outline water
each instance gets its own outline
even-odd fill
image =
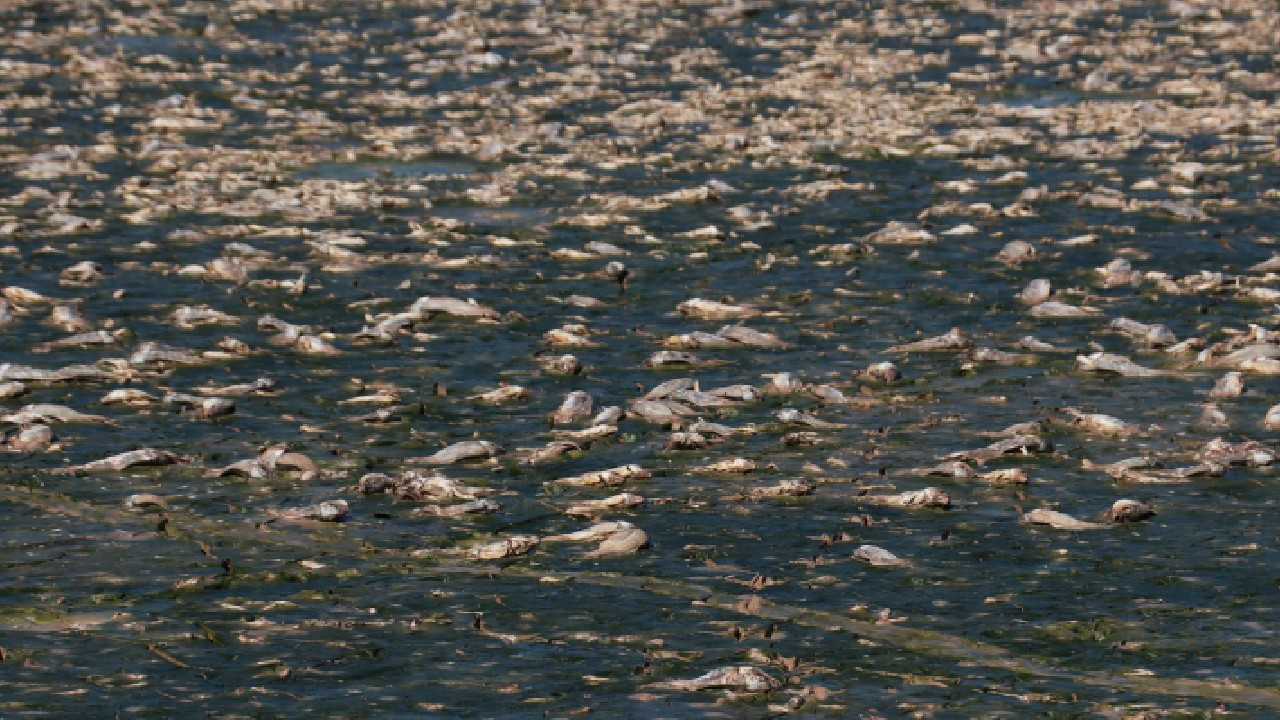
[[[1218,369],[1189,369],[1189,357],[1142,349],[1106,327],[1117,316],[1165,324],[1181,339],[1274,325],[1274,305],[1224,290],[1170,294],[1152,279],[1105,288],[1094,269],[1122,256],[1143,271],[1246,273],[1244,287],[1274,284],[1247,267],[1270,257],[1276,237],[1274,112],[1253,105],[1248,128],[1200,121],[1251,103],[1246,79],[1219,72],[1229,60],[1260,74],[1256,47],[1194,55],[1202,41],[1155,3],[1123,2],[1124,24],[1081,10],[1071,32],[1107,48],[1156,32],[1151,58],[1161,72],[1113,72],[1121,86],[1094,91],[1052,74],[1092,53],[1021,62],[1003,82],[923,85],[1001,63],[959,37],[999,29],[998,48],[1064,23],[1072,8],[968,13],[947,4],[804,4],[722,15],[714,6],[499,4],[463,8],[397,3],[256,8],[251,4],[179,3],[155,16],[16,4],[2,11],[6,59],[35,64],[3,81],[6,173],[0,174],[3,282],[75,304],[94,328],[130,328],[136,337],[119,347],[36,350],[67,333],[48,324],[49,303],[25,302],[0,337],[0,361],[48,369],[126,356],[142,341],[210,351],[227,335],[248,343],[251,353],[139,374],[125,385],[159,395],[273,378],[274,395],[235,397],[236,413],[210,421],[168,406],[102,406],[114,383],[33,384],[2,410],[49,402],[112,418],[113,425],[57,424],[51,451],[7,454],[0,491],[0,717],[506,717],[772,717],[789,708],[813,717],[1120,717],[1143,710],[1203,716],[1219,705],[1258,718],[1279,706],[1273,471],[1243,468],[1175,484],[1125,484],[1081,465],[1152,453],[1177,468],[1212,438],[1276,440],[1261,424],[1277,380],[1250,374],[1248,395],[1219,402],[1232,424],[1208,428],[1197,421]],[[704,390],[787,371],[811,384],[830,383],[858,402],[824,405],[806,392],[700,412],[703,418],[754,431],[698,451],[663,450],[669,430],[632,418],[584,451],[531,465],[518,452],[553,441],[547,418],[570,390],[589,391],[597,407],[626,404],[665,379],[695,376]],[[620,492],[546,485],[557,478],[631,463],[654,473],[626,487],[651,502],[604,516],[643,527],[653,547],[621,558],[583,559],[590,545],[545,542],[527,557],[469,562],[446,551],[496,537],[574,532],[592,521],[560,512],[568,504]],[[356,481],[469,438],[505,446],[497,461],[446,466],[444,475],[496,492],[500,513],[458,518],[413,514],[414,503],[355,493]],[[647,368],[664,338],[731,322],[680,317],[675,306],[693,296],[746,304],[764,312],[744,324],[780,335],[789,349],[696,349],[697,368]],[[1016,422],[1048,419],[1055,455],[995,460],[978,469],[1025,468],[1031,483],[1020,488],[909,474]],[[356,332],[426,294],[469,298],[502,314],[498,322],[424,318],[390,344],[357,342]],[[962,353],[888,353],[888,347],[962,327],[976,345],[1006,349],[1028,333],[1062,347],[1022,365],[968,364]],[[1046,506],[1091,520],[1125,496],[1153,503],[1153,520],[1076,533],[1019,523],[1020,512]],[[918,218],[935,234],[968,222],[980,232],[846,258],[810,252]],[[764,697],[661,688],[728,665],[757,665],[786,684]],[[270,259],[246,262],[250,281],[309,279],[307,293],[181,275],[222,255],[228,242],[251,243]],[[209,472],[281,443],[314,459],[322,476],[219,477]],[[1188,199],[1212,219],[1178,223],[1148,210],[1080,207],[1078,195],[1102,185],[1140,201]],[[587,370],[567,378],[540,369],[545,332],[574,322],[588,326],[598,347],[570,348]],[[1086,320],[1036,320],[1014,296],[1031,278],[1049,278],[1062,300],[1103,310]],[[53,471],[146,445],[190,457],[172,466],[70,475]],[[267,313],[325,334],[342,353],[316,356],[274,345],[256,320]],[[1074,358],[1100,348],[1178,373],[1156,378],[1108,378],[1075,371]],[[774,411],[790,406],[847,427],[816,430],[818,445],[785,446]],[[1144,429],[1138,437],[1089,436],[1066,425],[1066,406],[1115,415]],[[626,293],[600,272],[610,258],[552,255],[598,239],[623,247],[632,274]],[[861,497],[934,485],[952,495],[953,510],[889,508]],[[386,425],[356,420],[378,406],[343,403],[380,382],[397,386],[402,418]],[[283,523],[273,513],[338,498],[351,504],[343,523]],[[1227,96],[1172,97],[1157,84],[1196,71],[1225,83]],[[178,305],[208,305],[235,322],[182,330],[166,320]],[[360,263],[345,267],[309,244],[329,234],[361,237]],[[50,175],[27,173],[36,152],[77,147],[79,161]],[[86,288],[58,284],[61,270],[84,259],[101,263],[104,279]],[[494,407],[465,399],[506,382],[529,388],[531,398]],[[865,542],[909,560],[908,568],[873,568],[850,557]],[[695,475],[689,468],[733,457],[757,461],[748,476]],[[818,484],[809,497],[744,498],[789,477]],[[893,386],[862,382],[853,373],[888,359],[906,376]],[[1038,258],[1011,268],[993,257],[1011,239],[1032,241]],[[121,509],[135,492],[165,496],[168,519]],[[654,200],[714,180],[730,186],[708,202]],[[1199,184],[1168,178],[1177,160],[1209,165]],[[101,25],[64,54],[60,32]],[[1043,184],[1029,214],[1000,213]],[[773,222],[755,227],[733,219],[740,204]],[[55,211],[102,224],[68,232]],[[726,235],[715,242],[682,235],[710,224]],[[1025,184],[987,184],[1013,168],[1028,173]],[[593,309],[563,304],[574,293],[603,301]],[[1078,157],[1065,144],[1084,139],[1102,147]],[[502,64],[460,57],[494,51]],[[1096,244],[1061,244],[1091,232]],[[944,183],[973,179],[968,194]]]

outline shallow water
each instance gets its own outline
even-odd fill
[[[36,64],[1,74],[0,154],[1,282],[75,304],[93,327],[134,331],[121,347],[37,350],[67,333],[47,324],[50,303],[18,302],[14,321],[0,330],[0,362],[50,369],[126,356],[142,341],[208,351],[227,335],[248,343],[250,354],[143,370],[126,384],[157,395],[273,378],[275,395],[235,397],[236,413],[209,421],[169,406],[102,406],[114,383],[29,383],[27,395],[0,401],[4,414],[38,402],[109,416],[113,425],[54,424],[58,449],[5,455],[0,491],[0,716],[7,717],[494,717],[775,717],[795,697],[798,715],[842,717],[1121,717],[1144,710],[1196,716],[1219,707],[1262,718],[1280,707],[1274,470],[1241,468],[1176,484],[1127,484],[1082,466],[1150,453],[1181,467],[1211,438],[1276,440],[1260,423],[1276,392],[1275,376],[1249,375],[1247,395],[1221,402],[1229,427],[1198,424],[1206,392],[1223,371],[1139,346],[1106,326],[1123,316],[1217,343],[1253,324],[1275,327],[1275,303],[1239,297],[1234,288],[1171,294],[1151,279],[1105,288],[1095,268],[1123,256],[1140,272],[1245,274],[1240,288],[1275,284],[1248,266],[1271,257],[1277,233],[1276,109],[1225,63],[1264,76],[1275,45],[1199,54],[1209,20],[1176,21],[1166,3],[1117,2],[990,13],[950,3],[786,3],[745,12],[716,5],[433,4],[151,3],[12,3],[0,12],[6,60]],[[573,389],[621,407],[664,380],[694,376],[704,390],[783,372],[838,387],[857,404],[824,404],[805,392],[700,413],[707,419],[757,430],[698,451],[664,451],[668,429],[632,418],[582,452],[531,465],[516,451],[552,441],[547,417]],[[528,556],[488,563],[412,551],[458,547],[482,538],[574,532],[591,523],[560,510],[620,490],[558,487],[548,480],[631,463],[654,473],[626,487],[652,502],[605,516],[645,528],[653,547],[621,558],[583,559],[587,546],[545,543]],[[356,481],[469,438],[505,446],[496,461],[442,467],[444,475],[497,491],[500,513],[464,519],[413,514],[414,503],[355,493]],[[1089,90],[1057,67],[1099,61],[1097,50],[1015,63],[989,83],[954,77],[1002,67],[961,35],[999,30],[995,48],[1072,33],[1102,47],[1154,32],[1150,73],[1116,71],[1119,87]],[[1020,466],[1031,476],[1025,488],[908,474],[1016,422],[1048,419],[1055,455],[995,459],[978,470]],[[788,349],[697,349],[698,367],[650,368],[644,362],[672,334],[715,330],[733,321],[681,317],[675,306],[697,296],[763,310],[744,324],[780,335]],[[977,346],[1006,349],[1029,333],[1062,349],[1017,366],[971,363],[960,353],[892,353],[887,348],[962,327]],[[474,299],[501,319],[423,318],[389,344],[358,342],[360,328],[429,294]],[[843,258],[811,253],[818,245],[847,243],[925,212],[931,233],[972,222],[979,232]],[[757,665],[787,684],[764,697],[676,691],[656,685],[733,664]],[[1091,520],[1125,496],[1151,502],[1159,514],[1144,522],[1075,533],[1019,523],[1020,512],[1046,506]],[[279,443],[311,457],[325,474],[305,483],[293,472],[258,481],[209,473]],[[179,274],[227,254],[227,242],[249,243],[272,258],[249,266],[250,281],[309,279],[306,293]],[[543,372],[544,333],[569,323],[588,325],[599,347],[571,348],[587,368],[577,377]],[[191,456],[174,466],[67,475],[53,471],[145,445]],[[1089,319],[1033,319],[1015,295],[1032,278],[1048,278],[1063,301],[1102,309]],[[273,345],[256,321],[266,313],[327,334],[341,354],[316,356]],[[1102,349],[1175,373],[1155,378],[1112,378],[1075,371],[1075,356]],[[787,447],[773,411],[790,406],[848,427],[816,430],[818,445]],[[399,387],[401,419],[380,425],[354,419],[378,407],[341,402],[364,392],[355,380]],[[1089,436],[1066,425],[1065,407],[1115,415],[1144,429],[1132,438]],[[943,487],[952,510],[912,510],[869,503],[863,492]],[[272,512],[340,498],[351,504],[345,522],[285,524]],[[626,293],[600,271],[611,257],[565,258],[595,239],[619,245],[632,275]],[[208,305],[237,322],[182,330],[165,319],[178,305]],[[24,176],[41,151],[76,147],[87,168]],[[311,244],[326,232],[363,239],[358,262],[345,267]],[[748,489],[803,476],[819,486],[809,497],[743,499]],[[1198,73],[1223,85],[1201,98],[1173,95],[1158,83]],[[84,259],[100,263],[104,279],[86,288],[58,284],[61,270]],[[132,493],[159,493],[172,505],[167,520],[120,509]],[[506,382],[528,387],[531,398],[494,407],[465,399]],[[728,184],[713,201],[639,203],[714,180]],[[689,468],[737,456],[760,463],[748,476],[694,475]],[[1232,103],[1249,108],[1249,128],[1186,124]],[[850,557],[863,542],[891,550],[911,566],[875,569]],[[1124,210],[1080,206],[1078,196],[1103,185],[1136,202]],[[1140,202],[1187,200],[1211,219],[1176,222]],[[903,381],[865,384],[852,373],[885,359],[898,363]],[[994,256],[1015,238],[1034,243],[1037,259],[1009,267]],[[1206,178],[1188,186],[1167,177],[1173,161],[1202,161]],[[999,213],[1042,184],[1028,217]],[[735,205],[766,213],[772,226],[735,222]],[[1013,168],[1028,173],[1022,184],[987,184]],[[712,241],[682,235],[710,224],[726,234]],[[1225,22],[1250,23],[1243,4],[1223,10]],[[596,309],[564,304],[575,293],[603,301]],[[69,230],[57,212],[102,224]],[[160,117],[206,123],[177,129],[152,122]],[[458,59],[492,50],[502,64]],[[60,51],[69,27],[85,41]],[[973,179],[969,194],[944,183]],[[1094,244],[1061,243],[1092,232]]]

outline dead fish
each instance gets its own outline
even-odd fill
[[[1105,520],[1114,523],[1137,522],[1153,517],[1156,513],[1150,504],[1128,499],[1121,499],[1116,501],[1104,515]]]
[[[57,300],[28,289],[16,286],[7,286],[0,293],[3,297],[12,302],[21,305],[29,304],[52,303],[57,302]]]
[[[1269,408],[1266,413],[1263,420],[1263,425],[1266,429],[1273,430],[1280,428],[1280,403]]]
[[[554,440],[539,448],[521,448],[519,452],[521,459],[528,464],[532,465],[557,459],[570,454],[583,452],[586,448],[575,442],[564,440]]]
[[[734,428],[723,424],[708,422],[700,418],[686,428],[688,431],[702,435],[707,438],[722,439],[741,433],[750,435],[755,433],[754,427],[742,428]]]
[[[854,550],[852,557],[878,567],[909,567],[909,563],[886,549],[868,544],[863,544]]]
[[[1205,403],[1202,407],[1201,415],[1198,420],[1198,424],[1209,427],[1226,427],[1231,424],[1230,420],[1221,407],[1214,403]]]
[[[166,405],[177,405],[185,411],[198,417],[209,419],[234,414],[236,410],[235,403],[229,399],[217,397],[203,397],[180,393],[169,393],[164,396],[163,401]]]
[[[921,476],[936,476],[958,478],[971,478],[977,476],[977,471],[968,462],[956,461],[947,461],[934,466],[912,469],[909,473]]]
[[[417,464],[442,465],[472,460],[493,458],[503,453],[503,449],[494,443],[487,441],[476,441],[472,440],[455,443],[425,458],[419,458],[409,461]]]
[[[642,396],[641,400],[661,400],[670,398],[675,394],[679,392],[698,389],[698,383],[695,379],[689,378],[676,378],[661,383],[651,389]]]
[[[1157,348],[1169,347],[1177,344],[1178,340],[1169,328],[1161,324],[1146,324],[1125,318],[1117,318],[1110,323],[1111,328],[1118,331],[1148,347]]]
[[[902,378],[902,373],[893,362],[883,362],[873,363],[864,370],[860,371],[854,371],[853,375],[858,378],[873,382],[888,383],[896,382]]]
[[[824,429],[830,429],[847,428],[848,424],[824,421],[807,413],[791,408],[784,408],[774,412],[775,417],[780,423]]]
[[[638,527],[632,527],[613,534],[603,539],[595,549],[585,554],[584,559],[629,555],[636,553],[651,546],[650,538],[646,531]]]
[[[62,305],[52,307],[47,323],[66,332],[75,333],[85,333],[91,329],[91,325],[76,308]]]
[[[1104,465],[1098,465],[1087,459],[1082,462],[1082,466],[1086,469],[1098,469],[1119,480],[1125,479],[1135,471],[1147,469],[1163,468],[1164,464],[1157,458],[1149,456],[1140,456],[1125,459]]]
[[[723,689],[737,692],[754,693],[770,692],[781,688],[781,683],[763,671],[753,666],[731,666],[713,670],[696,678],[685,680],[674,680],[657,683],[654,687],[685,691],[694,691]]]
[[[822,442],[822,438],[816,433],[809,431],[798,431],[784,435],[781,439],[781,443],[785,446],[790,447],[809,446],[818,444]]]
[[[1046,300],[1031,307],[1028,312],[1032,317],[1061,319],[1084,318],[1100,315],[1102,311],[1098,308],[1083,306],[1075,306],[1052,300]]]
[[[294,342],[294,349],[301,353],[313,355],[329,355],[329,356],[341,354],[342,351],[321,337],[313,335],[302,335]]]
[[[1014,348],[1035,352],[1063,352],[1061,349],[1049,343],[1040,340],[1032,336],[1025,336],[1014,344]]]
[[[481,560],[496,560],[522,556],[530,553],[539,546],[540,540],[537,536],[527,535],[516,535],[486,543],[477,545],[463,551],[463,556],[470,559]]]
[[[236,397],[252,395],[273,395],[278,383],[272,378],[259,378],[251,382],[221,386],[207,385],[196,388],[201,394],[225,397]]]
[[[292,508],[274,511],[270,514],[276,519],[288,521],[305,520],[310,520],[322,522],[339,522],[348,514],[348,503],[343,500],[332,500],[322,502],[314,505],[297,508]]]
[[[129,365],[135,367],[143,367],[168,364],[184,365],[202,363],[206,361],[203,357],[187,349],[174,347],[154,342],[146,342],[137,346],[127,360]]]
[[[980,363],[991,363],[999,365],[1011,365],[1032,364],[1040,361],[1037,356],[1025,353],[1013,353],[985,347],[977,347],[965,352],[969,362]]]
[[[744,384],[724,386],[710,389],[707,393],[714,396],[738,402],[755,402],[761,400],[763,396],[762,392],[753,386]]]
[[[999,430],[979,433],[981,437],[998,439],[1011,437],[1019,435],[1038,435],[1046,432],[1048,423],[1043,420],[1035,420],[1016,423]]]
[[[1061,530],[1082,530],[1101,529],[1108,526],[1079,520],[1067,514],[1047,509],[1036,509],[1022,515],[1021,521],[1029,524],[1044,525]]]
[[[1096,352],[1088,356],[1076,356],[1075,368],[1080,371],[1119,375],[1125,377],[1150,377],[1168,375],[1166,372],[1141,366],[1126,357],[1104,352]]]
[[[1053,451],[1053,444],[1047,440],[1031,435],[1016,435],[1009,438],[995,442],[986,447],[975,450],[955,452],[948,455],[943,459],[950,460],[974,460],[980,463],[1007,455],[1027,455],[1049,453]]]
[[[268,340],[271,344],[281,346],[293,345],[303,336],[313,331],[310,325],[296,325],[277,318],[272,315],[264,315],[257,320],[257,327],[260,331],[276,333]]]
[[[750,307],[719,302],[695,297],[678,304],[676,308],[680,315],[708,320],[717,320],[747,318],[760,315],[760,311]]]
[[[127,497],[123,503],[125,510],[142,512],[149,511],[166,511],[170,509],[169,503],[162,497],[158,495],[150,493],[137,493]]]
[[[767,349],[785,349],[790,347],[788,343],[784,342],[775,334],[756,330],[739,325],[723,326],[715,335],[737,344],[748,347]]]
[[[123,344],[134,334],[125,328],[113,331],[99,330],[80,333],[67,337],[37,345],[34,349],[39,352],[47,352],[53,350],[71,348],[97,347]]]
[[[863,237],[863,241],[872,244],[915,244],[932,243],[937,241],[937,237],[923,228],[919,223],[898,221],[894,220],[888,223],[881,229]]]
[[[573,423],[577,419],[591,414],[593,407],[593,399],[590,394],[583,391],[572,391],[565,399],[559,407],[551,416],[552,425]]]
[[[200,326],[217,324],[232,325],[239,323],[239,318],[214,309],[206,305],[198,306],[180,306],[170,313],[168,318],[170,323],[181,329],[193,329]]]
[[[512,385],[508,386],[503,386],[490,391],[470,396],[466,399],[473,401],[489,404],[497,404],[519,400],[526,399],[531,396],[531,391],[524,387],[517,385]]]
[[[1117,258],[1096,270],[1101,280],[1102,287],[1115,287],[1133,283],[1138,278],[1138,274],[1133,272],[1133,265],[1123,258]]]
[[[1264,467],[1273,464],[1278,457],[1276,451],[1257,441],[1245,441],[1238,443],[1232,443],[1217,437],[1205,444],[1197,454],[1197,458],[1203,461],[1220,465],[1235,466]]]
[[[231,282],[237,285],[242,285],[248,282],[249,278],[247,270],[238,260],[231,258],[217,258],[205,264],[203,271],[203,276],[206,280]]]
[[[1047,279],[1040,278],[1030,281],[1018,295],[1019,299],[1029,305],[1036,305],[1044,302],[1048,300],[1052,293],[1051,284]]]
[[[614,425],[603,424],[601,425],[595,425],[578,430],[571,431],[563,430],[553,430],[552,434],[559,438],[575,441],[583,441],[588,442],[599,439],[612,436],[617,434],[618,428]]]
[[[663,340],[663,345],[670,347],[677,347],[689,349],[726,349],[738,347],[738,343],[717,334],[700,331],[669,336]]]
[[[448,505],[431,504],[415,508],[413,513],[446,517],[460,517],[465,515],[482,514],[493,514],[502,510],[502,504],[490,499],[477,499],[469,501]]]
[[[1011,265],[1015,265],[1036,259],[1037,253],[1037,249],[1028,242],[1021,240],[1015,240],[1006,243],[996,256],[996,259],[1003,263]]]
[[[30,404],[22,407],[16,413],[0,416],[0,422],[4,422],[22,425],[37,423],[61,422],[66,423],[101,423],[111,425],[115,424],[111,419],[104,416],[81,413],[71,408],[61,405],[40,403],[42,404]]]
[[[44,450],[50,447],[54,439],[54,433],[47,425],[36,424],[22,427],[7,439],[6,446],[9,450],[19,452],[31,452]]]
[[[603,409],[594,417],[590,421],[593,426],[608,425],[615,425],[625,417],[625,414],[621,407],[615,406],[610,406]]]
[[[441,296],[426,296],[418,299],[410,305],[407,311],[417,317],[428,318],[441,314],[465,318],[472,318],[484,320],[498,320],[502,316],[495,310],[479,305],[473,301]]]
[[[795,478],[785,478],[780,480],[776,486],[760,486],[749,488],[747,493],[751,498],[801,497],[813,495],[817,488],[815,484],[803,479]]]
[[[596,486],[616,487],[632,481],[651,478],[652,474],[647,470],[637,465],[627,465],[603,470],[589,472],[574,476],[560,478],[550,482],[559,485],[587,487]]]
[[[953,506],[950,496],[943,490],[933,487],[928,487],[920,490],[908,491],[891,495],[859,495],[857,500],[875,502],[881,504],[897,507],[911,508],[915,507],[941,509],[949,509]]]
[[[784,395],[802,392],[807,385],[787,371],[780,373],[768,373],[761,375],[769,381],[760,389],[764,394],[775,395]]]
[[[1074,408],[1066,408],[1063,410],[1074,418],[1071,424],[1074,428],[1092,433],[1115,436],[1132,436],[1142,434],[1142,430],[1136,425],[1128,423],[1113,416],[1099,413],[1086,413]]]
[[[1228,372],[1223,377],[1216,381],[1213,387],[1208,393],[1208,397],[1217,399],[1226,398],[1234,398],[1243,395],[1246,391],[1243,373],[1239,372]]]
[[[711,441],[705,437],[699,434],[691,432],[673,432],[664,443],[663,450],[689,450],[704,449],[710,445]]]
[[[705,465],[689,467],[688,472],[694,473],[717,474],[744,474],[753,472],[758,468],[755,461],[743,458],[733,458]]]
[[[548,330],[543,335],[544,342],[552,346],[571,347],[585,347],[590,348],[601,347],[600,343],[590,340],[590,330],[585,326],[578,324],[570,324],[557,329]]]
[[[610,520],[603,523],[597,523],[588,528],[569,533],[554,534],[543,538],[543,542],[594,542],[636,527],[625,520]]]
[[[684,417],[694,413],[693,409],[680,403],[668,401],[635,400],[628,407],[628,415],[651,423],[668,426],[678,426],[682,424]]]
[[[648,367],[691,366],[699,364],[698,358],[690,353],[680,351],[666,350],[654,352],[645,362]]]
[[[435,472],[429,474],[411,470],[400,473],[393,477],[380,473],[370,473],[361,477],[356,488],[360,494],[390,494],[401,500],[416,501],[450,499],[471,500],[494,493],[492,489],[481,487],[469,486],[456,479],[446,477]]]
[[[888,348],[888,352],[936,352],[965,350],[972,346],[972,342],[966,337],[963,331],[958,328],[953,328],[946,333],[922,340],[893,346]]]
[[[160,402],[160,398],[144,391],[134,388],[119,388],[109,392],[99,402],[104,405],[117,404],[123,404],[133,406],[143,406],[155,404]]]
[[[164,466],[189,461],[190,457],[152,448],[141,448],[64,469],[63,472],[81,472],[120,471],[131,467],[150,466]]]
[[[103,278],[101,267],[97,262],[87,261],[82,261],[63,269],[59,277],[59,284],[64,287],[87,287],[97,283]]]
[[[565,514],[590,516],[610,511],[628,509],[645,503],[646,499],[639,495],[625,492],[600,499],[581,501],[575,503],[564,509]]]
[[[19,397],[27,392],[26,384],[17,381],[9,380],[0,382],[0,399],[9,399]]]
[[[824,404],[845,404],[850,402],[849,398],[842,392],[838,389],[830,385],[824,384],[811,385],[806,388],[807,392]]]
[[[981,481],[996,485],[1026,485],[1029,481],[1028,475],[1024,470],[1015,468],[1004,468],[982,473],[977,476]]]
[[[680,390],[671,394],[670,399],[674,401],[685,403],[689,405],[701,408],[734,407],[738,402],[721,396],[696,390]]]

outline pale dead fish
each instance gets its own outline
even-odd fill
[[[871,494],[858,496],[857,500],[887,505],[896,507],[917,508],[950,509],[952,505],[952,501],[948,493],[936,487],[929,487],[920,490],[910,491],[889,495],[879,495]]]
[[[1036,509],[1022,515],[1021,519],[1024,523],[1040,525],[1046,525],[1055,529],[1076,531],[1081,530],[1101,529],[1108,526],[1097,523],[1082,521],[1064,513],[1047,509]]]
[[[1126,377],[1150,377],[1168,375],[1163,371],[1144,367],[1123,356],[1102,352],[1096,352],[1087,356],[1077,356],[1075,363],[1076,369],[1081,371],[1120,375]]]
[[[410,462],[432,465],[446,465],[469,460],[486,459],[495,457],[503,453],[502,448],[496,444],[488,441],[462,441],[451,445],[427,457],[416,459]]]
[[[1134,424],[1126,422],[1113,416],[1099,413],[1087,413],[1074,408],[1065,408],[1064,411],[1073,417],[1071,426],[1078,430],[1089,433],[1122,437],[1139,435],[1143,433],[1142,429]]]
[[[702,299],[696,297],[677,304],[677,311],[684,316],[710,320],[717,320],[747,318],[760,315],[760,311],[747,306]]]
[[[551,416],[551,424],[566,424],[571,423],[580,418],[590,415],[593,409],[594,401],[590,394],[583,391],[573,391],[568,394],[563,402]]]
[[[935,352],[958,351],[970,348],[972,344],[963,331],[958,328],[953,328],[944,334],[921,340],[889,347],[887,352]]]
[[[284,509],[271,512],[272,517],[278,520],[292,521],[303,520],[310,520],[322,522],[338,522],[345,518],[348,512],[348,504],[343,500],[332,500],[305,507]]]
[[[497,404],[526,399],[532,395],[530,390],[519,385],[501,386],[500,388],[470,396],[466,399],[473,401],[489,404]]]
[[[25,405],[16,412],[0,417],[0,422],[4,422],[22,425],[33,423],[48,423],[52,422],[71,423],[99,423],[111,425],[115,424],[110,418],[99,415],[85,414],[68,407],[54,404],[40,403]]]
[[[755,461],[743,458],[732,458],[705,465],[689,467],[687,472],[707,474],[745,474],[753,472],[758,468]]]
[[[863,544],[854,550],[852,557],[878,567],[908,567],[909,563],[893,553],[883,548],[867,544]]]
[[[150,448],[142,448],[135,450],[121,453],[79,465],[66,468],[62,472],[85,472],[118,471],[133,467],[165,466],[190,461],[189,457],[180,455],[167,451]]]
[[[1116,501],[1104,515],[1105,520],[1114,523],[1136,522],[1153,517],[1156,513],[1150,504],[1128,499],[1121,499]]]
[[[17,452],[33,452],[48,449],[54,440],[54,433],[47,425],[37,424],[23,427],[11,435],[6,442],[7,449]]]
[[[616,510],[628,509],[645,503],[646,499],[639,495],[631,493],[621,493],[600,499],[581,501],[575,503],[564,509],[565,514],[588,516]]]
[[[626,465],[613,468],[585,473],[578,475],[556,479],[550,482],[558,485],[591,487],[596,486],[617,487],[631,481],[651,478],[652,474],[647,470],[637,465]]]
[[[720,689],[749,693],[761,693],[774,691],[781,687],[781,683],[763,671],[753,666],[731,666],[713,670],[696,678],[685,680],[672,680],[654,684],[657,688],[688,691],[715,690]]]

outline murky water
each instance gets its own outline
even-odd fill
[[[1184,468],[1211,439],[1276,441],[1264,424],[1277,376],[1246,370],[1247,394],[1217,401],[1227,423],[1204,424],[1206,393],[1229,367],[1198,350],[1276,326],[1275,278],[1262,268],[1278,238],[1274,7],[1265,3],[1098,2],[988,9],[981,3],[473,4],[397,2],[10,3],[1,11],[0,284],[45,296],[8,292],[12,320],[0,329],[0,376],[86,364],[105,371],[99,381],[25,381],[27,393],[0,401],[3,414],[40,402],[107,417],[110,423],[53,422],[53,447],[5,453],[0,501],[0,717],[639,717],[1159,717],[1226,710],[1261,718],[1280,708],[1274,470],[1225,465],[1210,476],[1110,475],[1090,466],[1146,454]],[[624,408],[664,380],[694,377],[702,390],[767,381],[785,371],[806,387],[689,414],[743,430],[700,450],[665,449],[673,429],[632,415],[573,452],[531,462],[529,452],[590,423],[547,420],[572,390]],[[501,456],[440,467],[442,475],[493,492],[499,512],[455,517],[414,512],[421,503],[355,491],[366,472],[394,475],[449,444],[474,438],[502,445]],[[736,322],[681,315],[676,306],[694,297],[758,310],[743,325],[778,335],[786,347],[689,348],[696,365],[650,366],[666,339]],[[1025,469],[1024,486],[912,474],[1024,421],[1039,421],[1054,453],[995,458],[974,470]],[[545,541],[594,523],[564,508],[628,490],[649,502],[595,516],[643,527],[652,546],[618,557],[584,558],[593,545]],[[1058,347],[1005,365],[962,352],[894,352],[888,348],[962,328],[972,346],[1010,351],[1027,334]],[[675,690],[663,684],[729,665],[755,665],[784,683],[767,694]],[[1122,497],[1151,503],[1153,519],[1074,532],[1019,521],[1038,507],[1093,521]],[[360,332],[426,295],[471,299],[493,318],[420,314],[376,339]],[[215,471],[280,444],[313,460],[320,472],[219,476]],[[235,413],[209,419],[163,398],[170,392],[206,396],[265,377],[275,390],[234,396]],[[1058,301],[1099,312],[1079,318],[1036,318],[1016,294],[1033,278],[1049,279]],[[1145,347],[1108,326],[1122,316],[1202,341],[1180,353]],[[175,465],[66,473],[65,469],[143,446],[182,455]],[[1076,357],[1106,350],[1168,374],[1129,378],[1080,372]],[[452,550],[519,534],[545,538],[529,555],[472,561]],[[633,463],[653,474],[616,488],[570,488],[553,480]],[[888,506],[867,498],[933,486],[951,495],[950,510]],[[1120,417],[1139,432],[1108,437],[1073,426],[1065,408]],[[279,512],[341,498],[350,506],[343,522],[287,521]],[[312,355],[258,322],[269,314],[336,349]],[[920,222],[930,241],[902,245],[867,237],[892,222]],[[196,363],[136,361],[144,342],[193,351]],[[43,346],[79,331],[131,330],[107,345]],[[588,327],[590,346],[552,348],[545,333],[576,323]],[[179,306],[206,306],[230,317],[184,328],[170,318]],[[886,548],[909,564],[876,568],[852,557],[863,543]],[[493,406],[467,398],[505,384],[527,387],[529,396]],[[702,474],[693,468],[736,457],[757,463],[750,475]],[[576,376],[547,372],[541,359],[568,351],[586,367]],[[123,503],[139,492],[163,496],[168,512],[129,512]],[[863,379],[861,370],[889,359],[904,375],[892,384]],[[1013,239],[1031,242],[1036,257],[1014,265],[996,256]],[[1119,257],[1132,262],[1133,279],[1110,283],[1096,270]],[[752,493],[797,478],[816,485],[810,496]],[[149,392],[149,404],[102,404],[119,387]],[[84,329],[51,325],[54,305],[78,308]],[[790,407],[837,426],[803,427],[777,418]],[[100,279],[69,282],[64,268],[97,262]],[[602,270],[614,259],[630,269],[625,291]],[[826,384],[845,394],[843,404],[805,389]]]

